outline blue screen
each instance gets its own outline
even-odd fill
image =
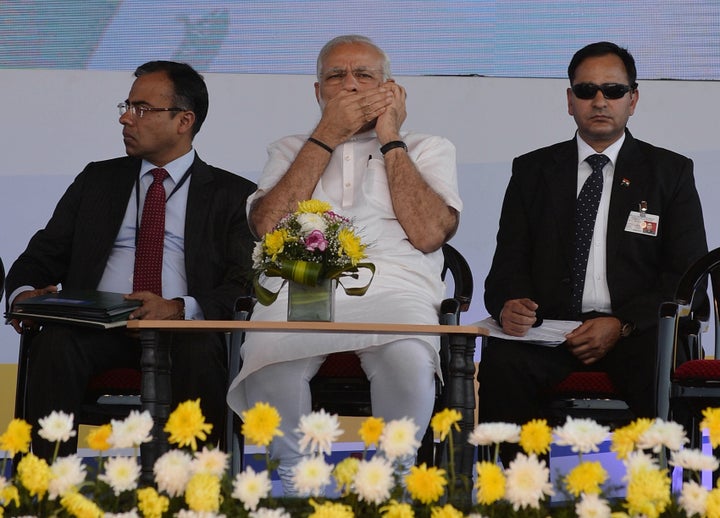
[[[317,52],[328,39],[341,34],[356,33],[371,37],[389,54],[395,75],[473,75],[503,77],[565,77],[567,64],[575,50],[594,41],[609,40],[628,48],[637,61],[639,77],[648,79],[720,80],[720,3],[716,0],[667,0],[647,1],[607,0],[563,1],[516,0],[414,1],[371,0],[356,2],[334,0],[294,1],[74,0],[7,0],[0,3],[0,68],[26,68],[132,70],[146,60],[169,59],[187,62],[202,72],[269,74],[314,74]]]

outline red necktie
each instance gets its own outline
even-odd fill
[[[165,223],[165,216],[166,194],[163,184],[164,179],[169,176],[166,170],[159,168],[150,171],[153,175],[154,179],[146,194],[138,236],[136,248],[133,281],[133,291],[149,291],[162,296],[162,269]]]

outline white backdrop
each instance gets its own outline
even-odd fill
[[[452,242],[468,259],[475,275],[475,299],[470,313],[463,319],[467,324],[485,316],[482,285],[492,257],[499,213],[513,158],[529,150],[572,137],[575,126],[566,109],[566,79],[507,79],[472,77],[398,77],[408,91],[408,118],[404,128],[446,136],[456,145],[461,192],[465,205],[458,233]],[[21,70],[0,70],[0,89],[3,95],[0,132],[0,253],[6,269],[24,248],[32,234],[45,224],[61,194],[86,163],[124,154],[116,104],[126,98],[133,77],[126,72]],[[203,160],[255,180],[264,163],[268,143],[286,134],[308,132],[318,119],[312,76],[207,74],[211,112],[194,144]],[[680,152],[694,159],[697,184],[703,204],[709,248],[720,246],[720,232],[712,225],[720,213],[720,176],[717,171],[720,160],[720,82],[641,81],[639,106],[628,124],[635,137]],[[9,326],[0,327],[0,363],[16,362],[18,337]]]

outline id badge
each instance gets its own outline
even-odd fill
[[[659,222],[659,216],[642,211],[631,211],[626,224],[625,231],[656,237],[658,232]]]

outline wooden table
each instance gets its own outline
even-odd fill
[[[143,410],[148,410],[154,421],[153,441],[141,445],[142,479],[148,482],[153,481],[153,467],[157,458],[168,450],[167,434],[163,430],[170,412],[171,398],[170,371],[170,346],[169,333],[186,331],[199,332],[229,332],[238,331],[271,332],[355,333],[421,335],[447,335],[450,343],[449,379],[444,380],[448,398],[448,406],[461,412],[460,432],[454,432],[454,456],[456,473],[466,475],[470,481],[475,460],[474,447],[466,441],[474,426],[475,395],[474,382],[474,357],[476,336],[489,334],[487,329],[475,326],[433,325],[372,323],[248,321],[235,320],[223,321],[134,320],[128,322],[128,329],[139,331],[142,349],[141,363],[142,375],[141,397]]]

